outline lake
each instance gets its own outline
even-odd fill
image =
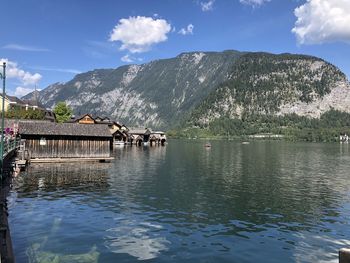
[[[161,147],[130,147],[114,149],[115,160],[110,163],[48,164],[33,164],[15,179],[9,198],[9,221],[14,250],[17,262],[209,262],[338,262],[338,249],[350,246],[350,147],[346,144],[291,143],[279,141],[256,141],[248,144],[232,141],[211,141],[212,148],[204,148],[205,141],[191,140],[170,140],[168,145]]]

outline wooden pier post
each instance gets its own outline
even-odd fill
[[[350,249],[344,248],[343,248],[339,250],[339,263],[350,263]]]

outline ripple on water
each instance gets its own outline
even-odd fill
[[[163,225],[155,224],[138,220],[131,215],[133,219],[127,218],[115,218],[116,223],[116,227],[112,228],[106,230],[105,244],[112,253],[126,253],[140,260],[146,260],[156,258],[160,253],[168,250],[168,248],[172,243],[158,233],[158,230],[163,228]]]
[[[32,165],[28,171],[16,178],[9,200],[10,226],[17,262],[133,262],[137,260],[148,260],[156,262],[330,262],[337,260],[337,251],[341,247],[350,245],[350,229],[348,219],[350,215],[350,188],[349,184],[350,152],[331,144],[293,144],[281,142],[252,142],[248,145],[224,141],[213,141],[211,151],[204,150],[201,142],[172,141],[167,147],[127,148],[116,151],[116,161],[110,164]]]

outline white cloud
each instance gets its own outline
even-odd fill
[[[167,41],[167,34],[171,31],[171,26],[166,20],[162,19],[157,19],[150,17],[139,16],[135,17],[130,17],[127,19],[120,19],[118,24],[114,28],[110,35],[109,41],[120,41],[122,44],[120,50],[127,50],[133,53],[138,53],[145,52],[151,49],[152,45],[162,42]]]
[[[22,97],[35,90],[34,88],[18,87],[17,87],[14,94],[17,97]]]
[[[292,31],[297,36],[298,43],[303,44],[315,44],[339,41],[350,42],[350,0],[307,0],[306,3],[295,9],[294,12],[297,18],[295,26]]]
[[[213,10],[213,7],[215,0],[210,0],[207,2],[200,2],[202,11],[204,12]]]
[[[30,85],[38,83],[42,77],[39,73],[32,74],[28,72],[24,72],[23,70],[18,70],[16,74],[19,74],[16,77],[20,78],[22,81],[24,85]]]
[[[188,28],[184,28],[180,29],[181,30],[177,33],[184,35],[194,34],[193,33],[194,26],[191,24],[190,24],[186,27]]]
[[[8,44],[4,46],[1,48],[5,49],[21,51],[25,51],[40,52],[48,52],[51,50],[44,48],[29,46],[27,46],[15,44]]]
[[[35,73],[33,74],[29,72],[27,72],[19,68],[16,62],[10,61],[7,59],[2,59],[4,58],[0,59],[0,63],[6,62],[6,77],[9,78],[15,78],[21,81],[23,85],[28,86],[26,85],[31,85],[36,84],[39,82],[42,77],[39,73]]]
[[[240,0],[240,3],[253,6],[254,7],[260,6],[267,2],[269,2],[272,0]]]
[[[122,63],[123,62],[129,63],[133,62],[133,59],[131,58],[130,57],[128,54],[124,56],[121,58]]]

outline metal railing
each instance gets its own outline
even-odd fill
[[[20,143],[20,138],[16,137],[14,138],[8,139],[4,139],[3,148],[2,150],[3,154],[3,159],[5,159],[7,155],[18,147],[19,147]],[[1,143],[0,145],[0,149],[2,147]]]
[[[15,137],[13,138],[1,138],[0,149],[0,189],[1,187],[2,181],[4,177],[4,161],[10,153],[11,153],[16,150],[16,148],[20,146],[20,139],[19,137]],[[2,153],[2,157],[1,155]]]

